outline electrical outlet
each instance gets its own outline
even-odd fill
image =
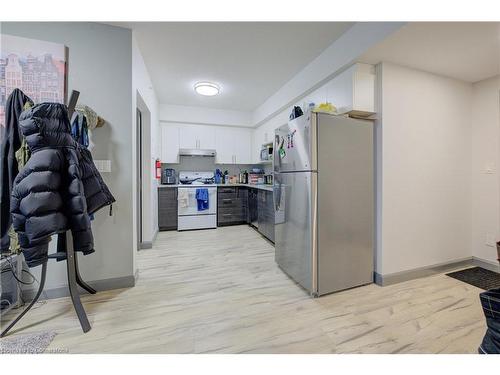
[[[495,164],[491,162],[487,163],[486,163],[483,170],[483,173],[488,174],[494,174],[495,172]]]
[[[485,242],[486,246],[493,247],[495,247],[495,240],[494,236],[490,233],[486,233],[485,238]]]

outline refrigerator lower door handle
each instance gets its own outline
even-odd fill
[[[312,173],[311,176],[311,239],[312,242],[311,247],[312,254],[311,255],[312,277],[312,284],[311,294],[315,297],[319,297],[319,287],[318,282],[319,278],[318,273],[318,243],[317,238],[318,230],[317,232],[318,202],[318,173]]]
[[[281,183],[279,183],[273,187],[275,211],[279,211],[281,202]]]

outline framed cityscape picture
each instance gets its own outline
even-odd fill
[[[50,42],[4,34],[0,34],[0,126],[5,126],[5,107],[8,96],[16,88],[20,89],[36,103],[45,102],[52,102],[65,103],[67,91],[67,49],[65,45]]]

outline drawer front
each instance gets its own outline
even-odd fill
[[[248,189],[245,187],[219,187],[218,190],[218,197],[223,198],[234,198],[247,199],[248,195]]]
[[[219,225],[227,225],[239,223],[246,221],[242,219],[241,215],[237,215],[229,213],[224,214],[220,213],[219,215],[218,213],[218,221]]]
[[[241,207],[237,208],[223,208],[219,209],[218,214],[218,222],[222,224],[241,223],[247,221],[247,212],[246,207]]]
[[[220,187],[219,185],[218,189],[218,193],[236,193],[237,187]]]
[[[247,205],[247,200],[242,198],[225,198],[219,197],[218,202],[218,208],[229,207],[246,207]]]
[[[217,189],[218,195],[218,197],[223,198],[237,198],[237,196],[238,192],[236,187],[218,187]]]
[[[218,214],[224,215],[225,214],[229,214],[236,215],[242,217],[246,217],[247,211],[247,207],[243,207],[242,206],[238,207],[227,207],[219,208],[218,210]]]

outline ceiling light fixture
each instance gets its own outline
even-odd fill
[[[220,88],[217,84],[208,82],[199,82],[194,85],[194,87],[195,91],[199,94],[205,96],[214,96],[220,93]]]

